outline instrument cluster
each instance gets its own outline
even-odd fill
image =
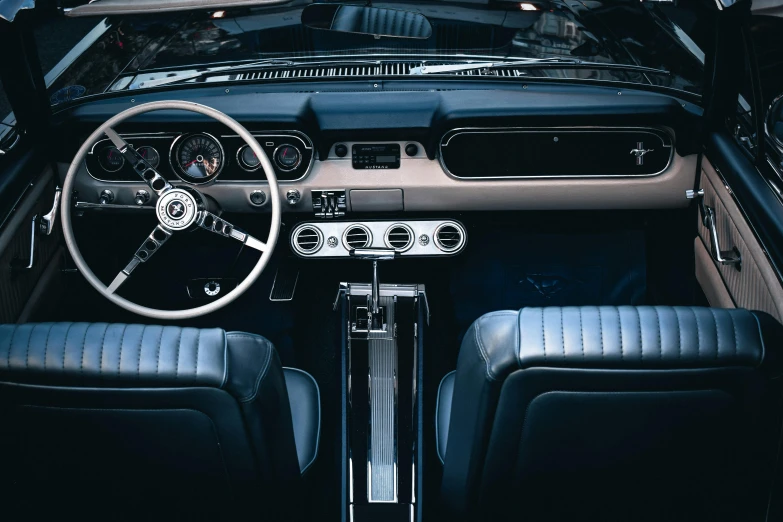
[[[216,136],[205,132],[186,133],[138,134],[120,134],[165,178],[171,182],[183,181],[193,184],[205,184],[215,181],[266,182],[266,175],[259,159],[249,146],[237,135]],[[283,182],[300,180],[306,176],[313,160],[314,154],[312,143],[306,135],[295,131],[287,131],[273,134],[253,134],[274,165],[277,180]],[[87,170],[92,177],[100,181],[117,182],[138,182],[138,176],[126,163],[124,157],[108,139],[102,139],[95,143],[86,158]]]

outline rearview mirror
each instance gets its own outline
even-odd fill
[[[309,28],[347,33],[372,35],[376,37],[391,37],[421,39],[428,39],[432,33],[432,26],[426,17],[419,13],[401,10],[341,4],[310,4],[303,10],[301,20],[303,25]]]

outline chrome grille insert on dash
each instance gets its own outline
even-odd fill
[[[292,230],[290,240],[292,251],[303,258],[329,258],[350,257],[354,250],[363,248],[386,249],[394,249],[397,256],[403,257],[418,256],[448,256],[455,255],[462,251],[466,245],[467,237],[464,226],[455,220],[443,219],[419,220],[376,220],[359,221],[325,219],[301,223]]]
[[[366,226],[359,224],[347,227],[343,235],[343,242],[346,248],[349,249],[364,248],[370,246],[372,242],[372,236],[370,231]]]
[[[315,253],[320,249],[323,243],[323,235],[317,228],[310,226],[304,226],[297,229],[292,235],[292,244],[295,250],[300,253],[306,255]]]

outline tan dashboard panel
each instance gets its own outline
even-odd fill
[[[696,155],[683,157],[675,154],[668,169],[657,176],[523,179],[493,180],[462,180],[449,176],[437,161],[422,156],[402,159],[400,169],[354,170],[350,158],[315,161],[308,176],[300,181],[280,183],[285,212],[312,212],[311,191],[328,189],[361,190],[402,189],[405,211],[569,210],[657,209],[686,207],[689,202],[683,196],[686,190],[692,188],[696,169]],[[249,203],[250,194],[257,190],[264,190],[265,182],[219,182],[198,188],[219,201],[224,210],[232,212],[251,212],[268,211],[269,206],[255,207]],[[88,201],[96,202],[103,188],[112,190],[117,204],[132,205],[136,191],[147,188],[143,183],[120,183],[98,182],[83,169],[76,182],[78,193]],[[290,206],[285,199],[286,192],[295,189],[301,193],[298,205]],[[60,171],[68,170],[63,164]]]
[[[709,230],[703,224],[700,217],[698,220],[700,249],[696,245],[697,278],[712,306],[727,307],[726,296],[730,295],[733,306],[767,312],[779,321],[783,320],[783,289],[762,248],[722,180],[708,160],[704,157],[700,185],[704,190],[704,204],[714,209],[716,216],[716,227],[722,250],[729,250],[735,247],[739,250],[742,262],[740,271],[732,266],[715,263],[709,255],[710,249]],[[719,276],[714,278],[714,272],[704,263],[710,263]]]
[[[310,175],[298,185],[305,189],[303,196],[310,189],[338,188],[355,189],[376,189],[403,188],[405,211],[538,210],[583,209],[673,208],[688,206],[683,194],[693,185],[696,162],[696,156],[682,157],[675,155],[671,165],[665,172],[657,176],[644,177],[480,180],[464,180],[454,178],[446,174],[438,162],[423,158],[403,159],[400,170],[352,170],[350,160],[316,161]]]

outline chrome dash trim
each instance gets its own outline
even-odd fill
[[[458,180],[480,181],[487,180],[529,180],[552,179],[613,179],[632,178],[655,177],[666,171],[671,165],[674,157],[675,147],[675,137],[673,131],[665,128],[652,127],[600,126],[564,126],[562,127],[462,127],[449,130],[442,136],[438,146],[438,160],[443,170],[448,176]],[[502,133],[535,133],[544,131],[569,132],[594,132],[599,133],[609,131],[634,131],[647,132],[661,141],[663,147],[670,149],[669,158],[665,167],[656,173],[650,174],[602,175],[572,175],[554,176],[550,175],[472,177],[457,176],[450,171],[445,164],[443,156],[443,147],[448,145],[451,139],[459,134],[472,133],[497,134]],[[670,141],[668,146],[658,133],[662,133],[669,137]]]

